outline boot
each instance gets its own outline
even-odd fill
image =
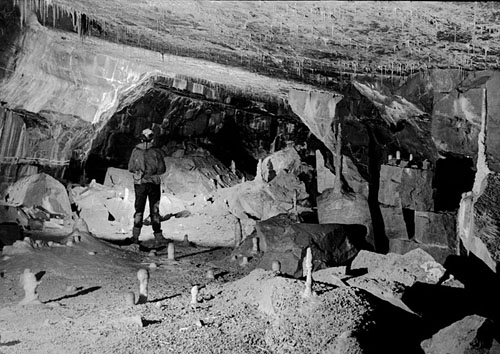
[[[131,239],[132,243],[138,244],[139,242],[139,237],[141,230],[141,228],[133,227],[132,231],[132,235]]]
[[[155,243],[155,247],[160,247],[158,246],[164,245],[168,242],[167,241],[163,236],[162,232],[155,232],[154,235]]]

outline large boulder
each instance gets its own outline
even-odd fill
[[[495,329],[494,323],[486,318],[476,315],[471,315],[465,317],[461,320],[447,327],[442,329],[431,337],[420,344],[426,354],[441,354],[445,353],[462,354],[495,354],[500,352],[500,345],[495,338],[498,333],[498,328]]]
[[[263,254],[258,264],[260,268],[271,269],[272,261],[279,261],[281,265],[281,272],[296,277],[302,277],[303,273],[302,264],[307,248],[311,248],[313,259],[313,271],[330,266],[342,265],[354,257],[364,245],[364,241],[366,234],[366,228],[362,225],[316,224],[297,223],[294,219],[287,214],[281,214],[256,224],[256,233],[245,239],[233,253],[252,256],[252,238],[257,236],[260,248]]]
[[[280,171],[277,176],[268,183],[259,180],[249,181],[227,188],[219,190],[217,193],[227,200],[227,204],[232,213],[240,219],[246,219],[249,217],[255,220],[265,220],[282,213],[291,212],[294,206],[294,199],[297,199],[297,212],[311,211],[311,208],[300,206],[308,197],[304,183],[299,180],[294,174]]]
[[[71,215],[71,207],[67,191],[64,185],[51,176],[44,173],[40,173],[22,178],[19,180],[8,189],[8,195],[7,202],[11,204],[22,205],[28,207],[40,207],[52,214],[57,214],[67,216]]]
[[[228,168],[204,149],[198,148],[197,150],[191,151],[187,151],[183,154],[175,154],[172,156],[165,157],[166,171],[162,176],[162,183],[164,191],[175,195],[177,194],[190,193],[195,195],[200,194],[209,194],[220,188],[230,187],[239,183],[239,178]]]

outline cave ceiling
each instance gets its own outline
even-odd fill
[[[273,77],[295,80],[319,86],[335,87],[342,83],[342,74],[372,74],[394,76],[406,76],[425,68],[453,68],[467,70],[497,69],[499,65],[500,43],[500,6],[495,2],[408,2],[364,1],[238,1],[78,0],[25,1],[15,0],[23,6],[38,7],[39,18],[44,25],[70,29],[84,35],[97,37],[110,41],[151,50],[159,53],[204,59],[212,62],[239,67]]]

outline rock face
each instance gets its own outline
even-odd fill
[[[422,342],[421,346],[426,354],[435,354],[450,353],[457,354],[476,353],[493,354],[499,352],[500,346],[495,337],[496,336],[495,327],[492,321],[477,315],[470,315],[455,323],[441,330],[431,338]]]
[[[472,192],[463,194],[458,215],[458,234],[465,248],[474,254],[490,267],[493,271],[498,273],[500,261],[500,235],[499,231],[500,215],[498,208],[500,201],[500,195],[498,191],[500,180],[495,149],[497,145],[498,121],[494,114],[499,111],[500,102],[493,94],[500,82],[499,75],[496,73],[490,76],[484,75],[481,80],[471,83],[482,88],[481,103],[481,127],[478,140],[478,155],[476,165],[477,171]]]
[[[66,119],[51,123],[49,119],[28,112],[0,107],[0,194],[4,194],[9,185],[21,178],[35,174],[42,170],[46,171],[55,176],[61,176],[64,170],[73,154],[77,154],[77,146],[73,144],[75,138],[87,129],[88,125],[71,117]]]
[[[390,251],[403,254],[413,249],[420,247],[431,253],[439,262],[444,262],[448,254],[455,254],[457,249],[456,218],[456,212],[433,212],[435,203],[433,186],[433,170],[429,169],[410,168],[392,165],[381,165],[380,186],[378,197],[381,204],[381,211],[385,227],[385,233],[389,240],[389,247]]]
[[[264,253],[258,265],[259,267],[270,270],[274,261],[279,261],[281,265],[281,272],[296,277],[302,277],[303,273],[302,264],[307,248],[311,247],[313,258],[313,269],[315,270],[330,266],[341,265],[353,258],[363,245],[366,234],[366,229],[363,225],[315,224],[298,223],[284,213],[256,224],[256,233],[248,237],[233,253],[252,256],[252,238],[257,236],[260,247],[260,251]]]
[[[379,202],[387,206],[409,209],[417,211],[430,211],[434,209],[433,200],[433,195],[432,184],[433,174],[432,170],[413,168],[391,165],[382,165],[380,171],[380,185],[378,197]]]

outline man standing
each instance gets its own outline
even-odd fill
[[[159,206],[161,195],[161,176],[166,170],[164,158],[162,152],[157,148],[153,147],[153,138],[154,132],[150,129],[144,129],[140,137],[140,141],[133,150],[128,165],[128,170],[133,174],[135,194],[135,205],[134,224],[132,234],[132,241],[137,244],[143,223],[144,213],[146,201],[148,198],[150,209],[150,217],[155,239],[157,243],[163,240],[159,210]]]

